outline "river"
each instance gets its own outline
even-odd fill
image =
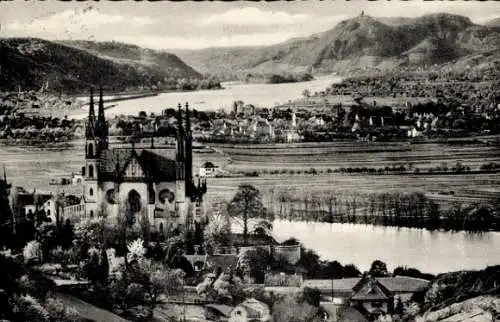
[[[264,106],[268,107],[276,104],[285,103],[292,99],[296,99],[302,97],[303,90],[308,89],[311,93],[323,91],[334,83],[339,82],[342,78],[335,76],[323,76],[307,82],[276,84],[245,84],[233,82],[222,83],[223,89],[219,90],[202,90],[186,92],[178,92],[162,93],[157,96],[153,96],[139,99],[121,101],[110,104],[115,106],[106,110],[106,116],[111,117],[115,115],[137,115],[139,111],[158,114],[163,110],[167,108],[176,108],[178,103],[183,103],[188,102],[194,108],[201,111],[223,109],[229,111],[235,101],[240,100],[247,104],[253,104],[257,106]],[[78,118],[83,118],[87,116],[86,112],[73,117]]]
[[[353,263],[362,271],[369,270],[371,264],[374,260],[379,259],[385,262],[391,271],[398,266],[414,267],[424,272],[436,274],[451,271],[477,269],[484,269],[487,265],[500,265],[500,233],[492,232],[481,234],[472,234],[464,232],[433,232],[421,229],[400,228],[362,225],[358,224],[327,224],[329,223],[275,221],[273,231],[275,238],[279,241],[294,237],[301,241],[305,247],[315,250],[323,259],[339,261],[343,265]]]

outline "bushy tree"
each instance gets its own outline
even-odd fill
[[[134,260],[141,261],[145,258],[146,250],[144,246],[144,241],[141,239],[137,239],[129,243],[127,247],[128,251],[127,256],[127,260],[130,262]]]
[[[259,248],[255,249],[247,249],[242,252],[238,256],[238,268],[246,275],[250,276],[258,282],[262,282],[263,278],[263,274],[267,267],[271,262],[271,256],[269,252],[264,249]]]
[[[241,280],[231,272],[224,272],[218,275],[211,273],[206,276],[203,282],[197,285],[197,290],[198,294],[202,295],[208,300],[213,301],[216,303],[221,303],[231,305],[245,298],[243,290],[243,284]]]
[[[300,301],[296,296],[288,295],[283,299],[275,303],[272,308],[272,312],[273,321],[278,322],[306,322],[317,321],[318,308],[313,306],[308,303],[304,301]]]
[[[206,226],[204,230],[204,240],[205,244],[204,247],[207,251],[207,249],[221,246],[225,246],[229,245],[230,239],[230,233],[231,231],[229,215],[226,213],[214,215]]]
[[[23,251],[23,256],[26,262],[37,262],[41,261],[42,257],[42,253],[41,244],[37,241],[34,240],[29,242],[28,243],[24,248]]]
[[[243,222],[243,229],[244,245],[248,245],[248,222],[249,218],[252,218],[262,216],[264,208],[263,206],[261,192],[253,186],[249,184],[241,184],[238,189],[235,195],[231,201],[228,205],[228,211],[231,216],[241,218]]]
[[[29,295],[22,295],[17,298],[14,304],[14,313],[17,313],[17,318],[21,321],[26,321],[41,322],[50,321],[50,317],[49,313],[40,303],[37,299],[28,294]]]
[[[369,274],[374,277],[382,277],[390,275],[387,269],[387,265],[383,262],[379,260],[375,260],[372,264],[370,270],[369,269]]]

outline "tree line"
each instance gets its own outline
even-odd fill
[[[333,192],[329,194],[306,194],[300,197],[296,197],[286,192],[280,192],[272,202],[276,218],[294,221],[312,221],[334,223],[353,223],[412,228],[423,228],[431,230],[482,232],[500,229],[500,222],[498,214],[499,201],[493,201],[486,203],[474,203],[468,204],[460,202],[455,202],[448,208],[443,207],[420,192],[405,193],[395,192],[362,194],[354,193],[349,195]]]

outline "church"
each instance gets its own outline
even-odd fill
[[[205,217],[205,209],[203,197],[206,192],[206,181],[199,178],[195,184],[193,177],[192,138],[188,103],[185,107],[185,119],[183,123],[180,103],[178,109],[176,150],[153,146],[153,140],[150,147],[136,147],[134,143],[127,147],[120,146],[112,147],[109,142],[108,123],[105,118],[102,88],[100,87],[97,118],[95,114],[93,89],[91,90],[88,119],[86,124],[85,143],[85,164],[82,168],[82,175],[84,179],[84,189],[85,217],[90,218],[103,215],[112,216],[126,216],[136,221],[147,216],[151,225],[160,232],[164,232],[168,229],[194,230],[195,225],[201,223]]]

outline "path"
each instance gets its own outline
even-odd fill
[[[105,310],[99,308],[75,297],[67,294],[61,293],[57,293],[56,298],[62,301],[64,304],[77,310],[80,315],[88,319],[98,322],[130,322],[123,318],[122,318],[117,315]]]

